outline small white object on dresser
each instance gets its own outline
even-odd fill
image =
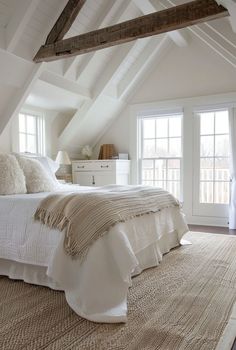
[[[101,186],[109,184],[115,184],[124,185],[129,184],[130,164],[130,160],[78,160],[76,161],[72,161],[72,167],[73,183],[78,183],[83,186]]]

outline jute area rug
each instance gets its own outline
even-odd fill
[[[196,350],[204,349],[208,350],[215,349],[230,316],[233,305],[236,299],[236,237],[224,235],[201,233],[189,233],[184,237],[194,244],[175,249],[165,256],[160,266],[147,270],[133,279],[133,285],[129,292],[128,315],[128,322],[124,324],[98,324],[87,321],[79,317],[70,309],[65,300],[64,293],[53,291],[47,288],[30,285],[20,281],[12,281],[5,277],[0,278],[0,350],[41,349],[60,349],[64,350],[73,349],[85,350],[113,349],[144,350],[142,349],[179,350],[187,349]]]

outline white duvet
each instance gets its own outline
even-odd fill
[[[127,300],[128,288],[132,285],[131,276],[139,273],[146,268],[158,265],[162,258],[163,254],[179,244],[182,237],[188,230],[182,212],[177,208],[167,208],[158,213],[146,215],[121,223],[110,229],[108,233],[94,243],[90,249],[86,258],[82,265],[79,260],[73,260],[64,253],[63,247],[64,233],[57,230],[53,230],[33,220],[34,213],[40,202],[48,193],[0,196],[0,274],[13,278],[22,279],[28,282],[47,286],[64,291],[68,303],[77,314],[89,320],[99,322],[127,322]],[[89,191],[94,189],[85,187],[62,185],[60,191]],[[147,245],[143,246],[143,235],[149,237]]]

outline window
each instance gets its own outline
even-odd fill
[[[229,204],[229,181],[230,177],[229,170],[229,135],[228,114],[228,110],[222,111],[200,113],[200,199],[200,203],[216,203]]]
[[[20,113],[19,116],[19,152],[28,152],[35,153],[44,154],[44,119],[42,116],[25,113]]]
[[[230,181],[229,158],[229,112],[228,108],[223,110],[212,110],[200,112],[196,114],[197,121],[196,131],[198,134],[196,145],[197,143],[196,162],[197,170],[195,186],[196,190],[195,197],[196,205],[200,210],[195,212],[203,215],[218,216],[227,215],[230,193]]]
[[[181,192],[181,169],[182,147],[182,115],[178,114],[172,115],[165,115],[146,117],[141,118],[141,173],[140,175],[142,184],[160,187],[169,191],[178,198],[180,198]]]

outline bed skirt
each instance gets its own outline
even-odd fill
[[[181,238],[188,230],[182,213],[176,208],[169,208],[146,218],[142,217],[136,218],[125,223],[121,223],[112,228],[110,232],[95,242],[90,249],[86,258],[82,263],[78,260],[74,260],[64,253],[64,238],[62,234],[60,240],[53,252],[47,266],[28,264],[0,258],[0,274],[8,276],[13,279],[19,279],[29,283],[41,285],[65,292],[66,299],[71,308],[79,315],[91,321],[114,323],[127,321],[127,300],[128,290],[132,283],[131,277],[140,273],[145,269],[156,266],[161,262],[164,253],[168,253],[171,249],[180,245]],[[149,234],[152,239],[147,246],[143,246],[142,235]]]

